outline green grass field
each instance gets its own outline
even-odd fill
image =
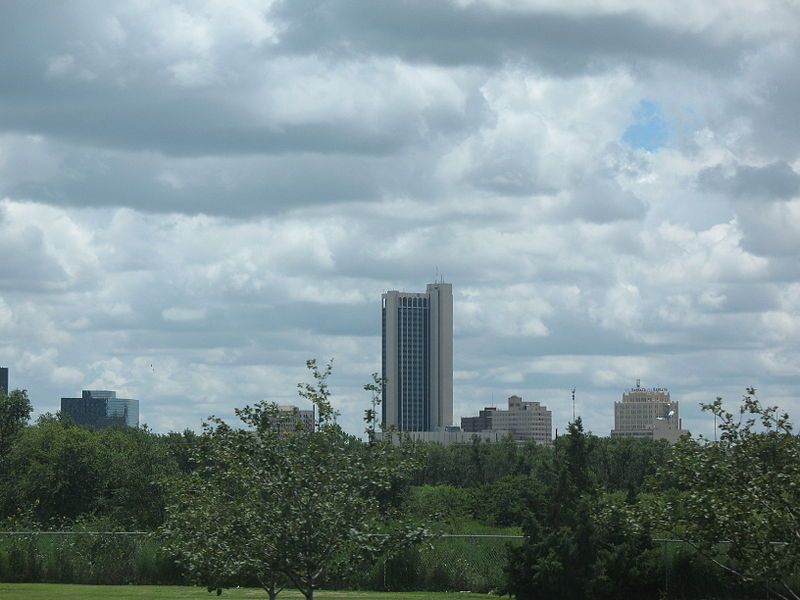
[[[217,598],[216,594],[209,594],[205,589],[188,587],[168,586],[109,586],[46,584],[8,584],[0,583],[0,597],[4,600],[73,600],[96,599],[123,600],[159,599],[168,600],[192,600]],[[315,591],[315,599],[324,600],[445,600],[487,598],[484,594],[457,593],[402,592],[394,593],[338,591]],[[248,589],[225,590],[220,598],[234,599],[268,598],[264,590]],[[297,600],[303,598],[301,594],[294,590],[286,590],[279,595],[279,600]]]

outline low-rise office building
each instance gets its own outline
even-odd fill
[[[514,440],[521,442],[533,441],[544,444],[552,444],[552,412],[538,402],[532,401],[524,401],[521,396],[512,395],[508,400],[508,406],[506,410],[488,407],[480,411],[477,417],[462,417],[461,427],[464,432],[505,432],[511,435]]]
[[[61,415],[72,419],[76,424],[88,426],[94,429],[103,429],[110,426],[139,427],[139,400],[118,398],[115,391],[101,390],[83,390],[81,398],[61,398]]]

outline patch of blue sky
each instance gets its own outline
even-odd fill
[[[666,145],[669,138],[669,126],[662,113],[660,106],[654,101],[645,99],[640,102],[633,114],[633,120],[622,136],[623,141],[633,147],[650,151],[654,151]]]

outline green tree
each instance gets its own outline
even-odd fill
[[[192,448],[197,442],[198,435],[192,429],[185,429],[182,433],[172,432],[158,436],[158,443],[163,446],[181,473],[187,473],[191,471],[193,467],[192,458]]]
[[[797,578],[800,561],[800,440],[794,432],[788,416],[776,407],[762,405],[753,388],[749,388],[736,415],[724,410],[721,398],[702,407],[720,419],[720,438],[718,442],[687,438],[676,444],[663,476],[674,481],[679,489],[663,497],[659,519],[664,524],[723,569],[740,580],[761,584],[777,597],[798,599],[798,592],[790,583]]]
[[[568,435],[559,439],[556,446],[556,457],[551,468],[544,474],[546,485],[532,496],[523,530],[526,538],[521,546],[509,549],[509,591],[521,600],[544,598],[584,599],[593,598],[654,597],[657,593],[653,552],[648,530],[635,525],[628,516],[629,510],[620,499],[602,493],[595,483],[589,468],[590,441],[583,431],[579,417],[568,429]]]
[[[41,415],[34,425],[20,429],[1,458],[3,468],[0,477],[0,518],[15,518],[21,514],[34,526],[62,526],[81,520],[103,519],[105,526],[139,529],[157,527],[163,519],[164,491],[158,482],[167,475],[177,472],[176,463],[158,437],[144,429],[116,427],[97,432],[51,415]]]
[[[13,439],[27,424],[32,411],[32,407],[26,390],[14,390],[7,394],[3,388],[0,388],[0,456],[5,455],[9,448]]]
[[[310,600],[327,572],[355,558],[370,558],[401,542],[411,542],[421,533],[402,526],[389,526],[391,512],[381,498],[400,479],[409,479],[413,465],[413,446],[396,446],[373,438],[368,445],[342,431],[336,423],[328,385],[330,365],[320,370],[314,361],[307,361],[314,383],[299,385],[299,394],[313,404],[318,418],[314,430],[277,431],[275,406],[263,403],[235,411],[247,429],[233,429],[219,419],[212,420],[198,446],[198,459],[204,466],[176,485],[176,498],[169,506],[165,533],[197,579],[218,590],[234,578],[248,574],[266,581],[274,581],[279,574],[287,579]],[[368,429],[374,427],[377,411],[374,407],[368,414]]]
[[[638,438],[618,436],[594,438],[590,449],[589,466],[591,471],[599,484],[609,491],[624,491],[634,496],[647,487],[649,482],[655,478],[658,468],[666,464],[670,446],[665,440],[654,440],[647,438]]]
[[[439,485],[435,486],[425,485],[423,486],[416,486],[411,490],[404,507],[405,513],[417,522],[439,524],[446,533],[462,533],[463,526],[473,519],[473,512],[475,501],[473,490],[446,485]]]
[[[213,417],[203,426],[203,434],[190,451],[194,469],[170,481],[171,500],[167,507],[168,518],[162,529],[169,550],[179,558],[191,580],[219,593],[224,588],[256,580],[272,600],[282,591],[279,559],[275,537],[275,524],[279,518],[278,505],[268,492],[264,479],[273,477],[271,471],[279,457],[277,450],[278,432],[270,426],[270,416],[278,417],[275,405],[258,405],[246,410],[249,418],[261,422],[256,431],[231,428],[221,420]]]
[[[102,495],[98,504],[98,514],[112,521],[116,527],[153,530],[163,522],[166,493],[163,482],[169,476],[178,473],[178,464],[157,435],[144,428],[112,427],[93,433],[99,446],[99,457],[102,476]]]
[[[27,425],[32,409],[26,390],[14,390],[7,395],[5,389],[0,388],[0,519],[26,520],[30,518],[30,507],[23,507],[14,503],[12,496],[18,484],[19,475],[13,467],[10,454],[19,437]]]
[[[73,521],[80,516],[97,514],[102,503],[105,479],[103,469],[102,453],[96,433],[46,416],[40,418],[35,426],[24,428],[17,437],[8,455],[6,465],[14,476],[15,485],[5,487],[2,502],[4,516],[10,517],[22,510],[28,512],[33,520],[40,525],[61,524]]]
[[[530,496],[540,492],[541,482],[527,475],[505,476],[491,484],[484,486],[475,490],[475,517],[490,525],[502,527],[521,526],[524,520]]]

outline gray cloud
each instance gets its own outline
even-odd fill
[[[725,195],[734,201],[737,218],[741,225],[743,236],[742,247],[752,253],[764,256],[795,256],[800,248],[800,212],[796,198],[800,195],[800,175],[786,162],[780,161],[761,166],[737,164],[733,169],[719,165],[702,170],[698,175],[698,183],[704,188]]]
[[[721,165],[704,169],[699,174],[698,179],[701,185],[711,190],[718,191],[735,198],[740,198],[744,200],[781,200],[794,197],[800,193],[800,174],[794,171],[790,165],[783,161],[779,161],[762,166],[736,165],[732,173],[727,173],[725,168]]]
[[[28,227],[21,231],[12,231],[0,222],[0,256],[4,257],[0,262],[0,291],[27,292],[59,291],[64,289],[69,283],[68,275],[55,259],[47,253],[43,243],[43,235],[41,231],[32,226]],[[25,256],[19,256],[20,248],[25,248]]]
[[[576,217],[592,223],[602,223],[623,220],[640,220],[646,215],[647,207],[634,193],[624,189],[612,179],[600,176],[595,179],[576,186],[570,202],[565,204],[564,214]]]
[[[428,2],[417,0],[400,4],[365,4],[344,0],[279,1],[270,13],[283,23],[279,46],[282,50],[302,53],[323,51],[335,55],[375,53],[397,56],[406,60],[451,65],[476,65],[495,68],[506,62],[522,62],[558,75],[575,75],[588,71],[601,70],[622,62],[635,65],[647,60],[673,60],[694,67],[710,69],[729,68],[735,64],[742,47],[729,42],[715,41],[705,32],[688,32],[657,25],[631,11],[622,11],[616,14],[587,14],[576,16],[556,12],[502,9],[480,3]]]
[[[309,119],[300,123],[288,123],[255,114],[232,98],[196,90],[174,90],[165,82],[150,82],[118,88],[106,82],[76,83],[46,85],[30,94],[0,97],[0,128],[10,132],[43,134],[75,143],[134,151],[155,151],[169,155],[188,156],[307,153],[381,156],[398,152],[413,142],[420,143],[422,133],[429,129],[446,131],[466,125],[463,116],[443,114],[447,109],[426,116],[407,106],[407,115],[399,115],[391,123],[389,114],[377,129],[353,117],[328,120]],[[46,102],[31,102],[33,94],[48,97]],[[239,90],[242,95],[251,95],[251,90]]]
[[[376,158],[356,158],[340,157],[330,160],[314,155],[295,156],[290,159],[278,157],[250,157],[239,160],[216,159],[188,159],[171,161],[152,154],[131,154],[85,150],[75,154],[65,150],[53,175],[44,181],[0,182],[0,193],[15,197],[28,198],[59,205],[84,206],[134,206],[144,211],[219,214],[235,216],[274,212],[301,205],[375,199],[381,196],[380,175],[387,174],[383,184],[389,187],[394,176],[389,163]]]
[[[768,45],[751,54],[746,62],[748,86],[748,94],[739,100],[737,108],[747,114],[751,114],[752,126],[746,138],[767,158],[783,158],[790,161],[796,160],[800,153],[797,142],[800,132],[800,123],[796,117],[796,108],[800,103],[800,82],[795,75],[796,71],[794,64],[800,51],[796,34],[790,39],[778,38]],[[800,16],[800,10],[794,5],[793,23],[797,23]]]
[[[396,67],[388,63],[385,69],[356,64],[350,72],[340,71],[337,62],[308,56],[291,59],[259,55],[259,40],[243,38],[181,5],[165,5],[145,14],[123,4],[74,3],[69,9],[33,2],[2,7],[0,74],[5,92],[0,97],[0,128],[8,132],[41,134],[83,145],[186,156],[302,153],[376,155],[392,154],[434,132],[446,133],[465,128],[481,109],[479,97],[449,98],[454,86],[432,87],[427,98],[412,98],[406,87],[420,82],[398,76]],[[352,97],[346,111],[338,100],[355,88],[362,98]],[[184,28],[177,36],[169,27]]]

